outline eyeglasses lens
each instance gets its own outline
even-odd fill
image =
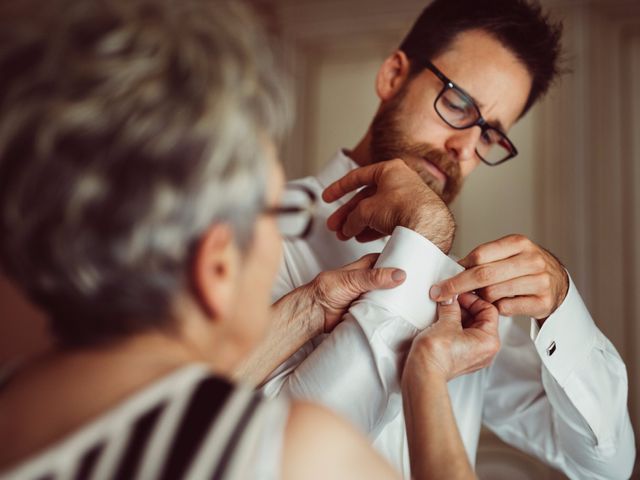
[[[479,118],[479,114],[477,109],[472,101],[454,88],[446,88],[437,99],[435,107],[437,112],[444,121],[451,126],[458,129],[463,129],[471,127],[475,125]],[[493,164],[501,163],[505,159],[512,155],[512,148],[506,137],[498,130],[489,127],[484,130],[476,149],[477,154],[488,163]]]

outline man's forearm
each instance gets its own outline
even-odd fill
[[[308,341],[320,333],[323,323],[323,313],[320,307],[315,303],[308,284],[294,290],[280,299],[272,306],[271,313],[272,319],[267,332],[267,336],[243,363],[236,370],[233,378],[257,385],[262,383],[268,375],[298,350]]]

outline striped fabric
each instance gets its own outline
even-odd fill
[[[224,380],[211,376],[203,366],[191,366],[167,377],[142,391],[74,434],[26,461],[9,472],[0,475],[1,479],[47,480],[124,479],[158,479],[162,480],[193,479],[278,478],[283,430],[288,412],[285,404],[266,400],[258,393],[248,388],[235,386]]]

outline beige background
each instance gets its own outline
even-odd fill
[[[555,16],[566,19],[565,42],[572,70],[545,100],[509,133],[521,152],[517,159],[497,168],[479,166],[453,207],[459,227],[453,253],[463,255],[480,243],[514,232],[526,234],[558,255],[567,266],[600,328],[609,336],[627,363],[630,379],[630,409],[637,436],[640,417],[640,384],[638,377],[640,330],[636,323],[640,318],[640,133],[640,3],[636,0],[581,1],[577,0],[547,0]],[[377,105],[373,87],[374,76],[381,61],[395,47],[425,2],[412,0],[256,0],[257,4],[286,42],[281,51],[295,78],[298,119],[282,154],[286,169],[291,178],[316,172],[339,147],[353,147],[365,131]],[[0,364],[40,349],[47,343],[43,319],[0,277]],[[564,477],[501,443],[484,431],[478,458],[478,474],[484,479],[554,479]]]

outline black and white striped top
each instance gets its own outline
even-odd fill
[[[285,426],[289,411],[287,402],[280,400],[266,400],[258,393],[248,388],[235,386],[210,374],[205,366],[193,365],[175,372],[137,393],[89,424],[5,473],[0,473],[0,479],[40,480],[111,479],[273,479],[280,478],[281,451]]]

